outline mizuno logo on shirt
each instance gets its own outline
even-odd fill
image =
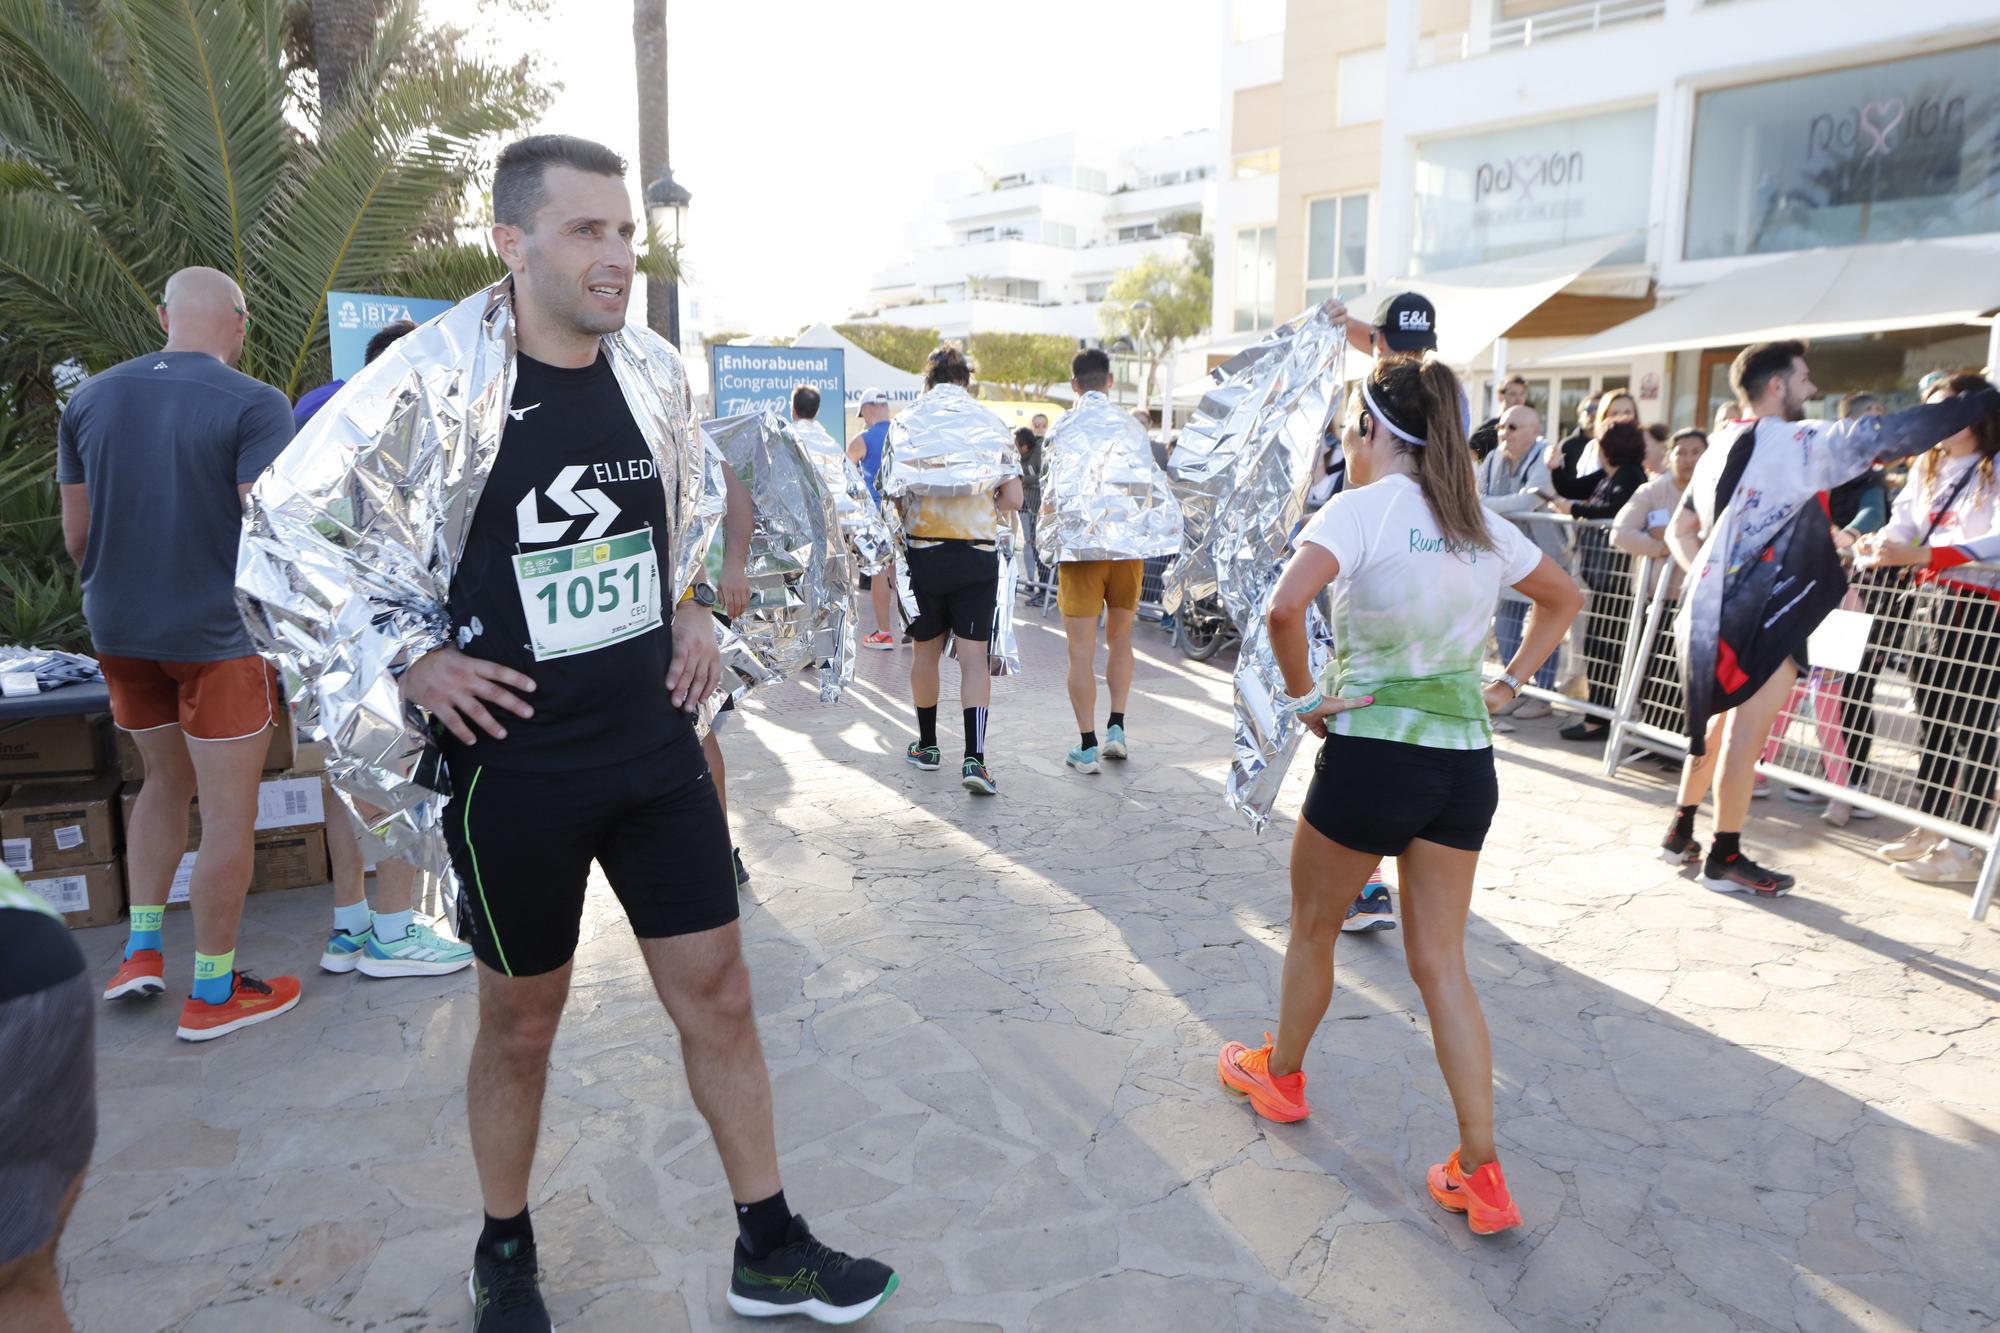
[[[506,410],[511,419],[517,422],[522,421],[527,413],[540,407],[540,402],[516,409],[511,407]]]

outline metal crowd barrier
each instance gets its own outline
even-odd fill
[[[1054,568],[1031,562],[1029,554],[1024,548],[1017,556],[1018,571],[1017,592],[1026,604],[1037,609],[1045,620],[1056,609],[1057,583]],[[1138,610],[1139,620],[1158,623],[1164,620],[1162,601],[1165,572],[1171,567],[1174,557],[1160,557],[1146,560]]]
[[[1930,582],[1916,584],[1905,570],[1872,570],[1851,576],[1851,595],[1815,637],[1812,658],[1775,726],[1757,770],[1778,786],[1793,788],[1944,837],[1985,853],[1969,914],[1983,920],[2000,877],[2000,600]],[[1605,523],[1526,514],[1526,521],[1562,524],[1570,530],[1565,550],[1587,596],[1580,642],[1563,669],[1584,679],[1584,697],[1530,683],[1522,694],[1549,699],[1559,707],[1608,720],[1604,773],[1647,751],[1682,759],[1688,750],[1682,688],[1672,631],[1680,579],[1665,558],[1605,558],[1590,533]],[[2000,570],[1995,563],[1961,566],[1965,570]],[[1889,824],[1881,842],[1901,831]]]
[[[1573,519],[1559,514],[1535,512],[1508,516],[1525,524],[1539,545],[1575,577],[1586,593],[1585,606],[1565,644],[1559,648],[1547,683],[1533,677],[1523,685],[1522,695],[1546,700],[1559,707],[1610,724],[1616,718],[1620,685],[1628,673],[1636,647],[1635,598],[1634,560],[1609,544],[1610,520]],[[1498,616],[1525,617],[1526,602],[1513,603],[1519,610],[1510,613],[1504,600]],[[1487,659],[1497,672],[1504,664],[1497,652]]]

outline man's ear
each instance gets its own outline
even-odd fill
[[[495,252],[513,273],[520,273],[525,266],[523,253],[525,234],[521,228],[508,224],[495,223],[490,231]]]

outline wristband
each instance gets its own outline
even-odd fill
[[[1309,695],[1290,701],[1289,706],[1296,715],[1303,717],[1317,710],[1324,702],[1322,691],[1315,687]]]

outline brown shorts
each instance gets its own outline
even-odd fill
[[[267,730],[279,716],[276,674],[264,659],[256,655],[205,663],[179,663],[101,655],[99,661],[108,689],[114,722],[122,731],[142,732],[178,725],[189,739],[212,741],[247,739]]]
[[[1058,566],[1058,607],[1064,617],[1096,617],[1101,609],[1136,611],[1140,599],[1145,561],[1137,559],[1108,561],[1080,561],[1064,562]]]

